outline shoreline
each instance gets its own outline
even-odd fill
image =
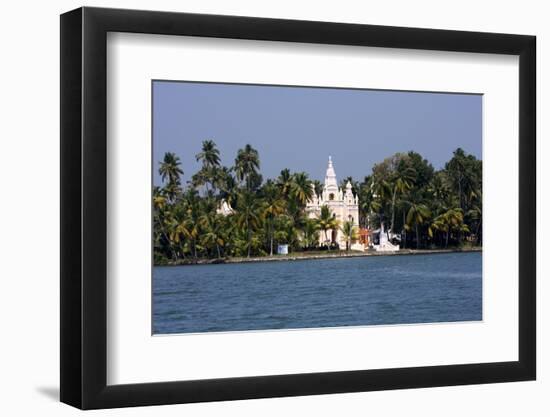
[[[267,262],[296,261],[318,259],[333,259],[377,256],[396,256],[440,254],[459,253],[482,252],[482,247],[471,247],[469,248],[435,249],[402,249],[396,252],[378,252],[374,251],[360,252],[349,251],[351,252],[325,253],[321,253],[317,252],[313,253],[303,252],[287,255],[281,255],[254,257],[224,258],[204,259],[193,261],[186,260],[153,266],[177,266],[200,265],[233,264]]]

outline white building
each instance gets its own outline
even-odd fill
[[[222,214],[220,215],[227,216],[233,214],[234,212],[233,208],[232,208],[226,200],[222,200],[218,207],[216,211],[217,213],[218,214]]]
[[[309,218],[319,218],[322,206],[327,205],[333,217],[338,221],[340,227],[346,221],[352,221],[354,225],[358,227],[359,223],[359,217],[358,196],[354,195],[352,191],[352,184],[348,181],[345,191],[338,187],[336,175],[330,155],[326,172],[323,190],[320,195],[314,194],[312,200],[307,203],[306,210]],[[339,228],[331,232],[328,230],[328,240],[339,244],[341,248],[346,248],[346,242],[342,232]],[[320,244],[325,244],[325,234],[322,230],[320,233]],[[353,244],[352,249],[356,249],[363,250],[363,246],[359,247]]]

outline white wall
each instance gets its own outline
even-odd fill
[[[59,183],[59,14],[83,4],[76,1],[63,0],[55,2],[24,1],[3,2],[0,26],[1,38],[0,137],[0,189],[2,193],[0,209],[0,321],[2,334],[0,348],[0,409],[3,415],[76,415],[77,411],[58,402],[58,357]],[[543,194],[543,183],[550,178],[550,164],[543,168],[539,162],[550,157],[550,148],[541,140],[548,132],[547,121],[541,117],[550,93],[550,85],[543,75],[548,73],[550,30],[544,1],[495,1],[463,0],[458,2],[394,0],[390,2],[364,1],[232,0],[148,1],[144,0],[100,1],[87,0],[86,5],[288,18],[530,34],[538,37],[539,226],[538,236],[550,233],[549,222],[541,217],[540,213],[550,210],[548,187]],[[533,416],[548,415],[550,407],[545,393],[550,392],[550,365],[548,360],[550,329],[546,321],[550,312],[549,294],[549,266],[544,257],[550,248],[550,244],[541,240],[539,244],[539,354],[538,381],[534,382],[292,398],[103,411],[93,415],[195,415],[199,416],[314,415],[386,415],[457,416],[489,414],[503,416],[523,414]]]

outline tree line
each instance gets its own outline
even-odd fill
[[[181,180],[183,170],[180,157],[168,151],[158,166],[163,185],[153,187],[154,263],[194,262],[200,259],[208,259],[273,255],[278,244],[288,244],[290,251],[349,249],[358,236],[359,228],[375,230],[383,223],[390,239],[404,248],[437,248],[470,244],[481,245],[482,205],[482,162],[458,148],[441,171],[436,169],[417,152],[397,153],[373,166],[371,173],[359,181],[349,177],[342,180],[340,186],[344,189],[349,180],[353,191],[359,197],[359,225],[348,222],[338,223],[326,206],[322,206],[319,218],[311,219],[306,215],[306,205],[314,193],[321,194],[324,185],[319,181],[310,179],[307,173],[283,169],[277,178],[264,180],[261,174],[259,152],[250,145],[238,150],[232,167],[222,166],[219,150],[213,140],[205,140],[199,153],[195,156],[201,167],[184,186]],[[346,248],[340,248],[330,243],[329,235],[338,228],[345,238]],[[218,212],[224,200],[233,210],[228,216]],[[320,238],[327,243],[319,245]]]

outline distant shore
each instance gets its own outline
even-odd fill
[[[469,247],[445,249],[404,249],[394,252],[379,252],[372,250],[363,252],[355,251],[331,251],[298,252],[287,255],[279,255],[255,257],[233,257],[195,260],[191,259],[186,259],[155,266],[171,266],[194,265],[231,264],[241,263],[260,262],[295,261],[301,260],[318,259],[345,258],[375,256],[392,256],[415,255],[442,254],[451,253],[482,252],[482,247]]]

